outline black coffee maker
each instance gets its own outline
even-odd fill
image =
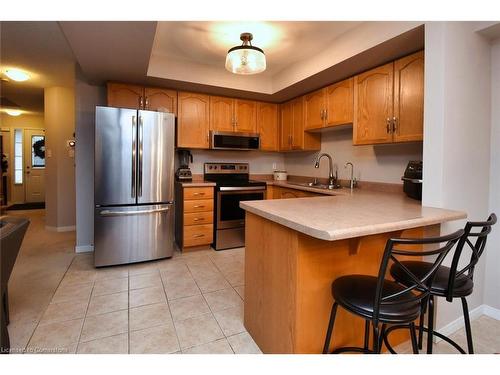
[[[192,174],[189,165],[190,161],[192,164],[193,160],[193,159],[192,155],[189,150],[180,150],[178,151],[179,161],[179,165],[180,165],[176,172],[176,179],[182,181],[191,181],[192,179]]]

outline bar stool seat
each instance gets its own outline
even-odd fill
[[[431,293],[437,296],[447,297],[450,269],[451,268],[441,265],[437,271],[431,287]],[[474,284],[472,279],[468,278],[464,273],[455,279],[453,291],[453,297],[460,297],[472,294]],[[412,273],[418,277],[422,277],[424,275],[432,268],[433,264],[431,263],[419,261],[402,261],[401,264],[405,267],[409,269]],[[393,264],[390,270],[391,276],[400,283],[407,286],[412,284],[413,282],[408,276],[408,275],[399,264]]]
[[[332,284],[332,294],[335,301],[344,308],[354,313],[367,319],[372,319],[373,315],[378,278],[374,276],[362,275],[348,275],[336,279]],[[385,304],[381,305],[379,313],[379,321],[387,323],[396,323],[412,321],[418,318],[420,314],[420,302],[410,297],[414,297],[413,292],[404,292],[397,298],[402,301],[407,299],[410,301],[397,304]],[[392,281],[384,280],[383,289],[387,294],[393,294],[405,291],[404,287]]]

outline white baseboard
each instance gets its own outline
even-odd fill
[[[494,308],[490,306],[483,304],[470,311],[469,314],[470,320],[473,321],[483,315],[486,315],[494,319],[500,320],[500,310]],[[462,315],[460,317],[446,325],[437,331],[447,337],[464,327],[465,323]],[[437,344],[441,339],[435,336],[434,340]]]
[[[488,305],[482,305],[483,307],[483,311],[484,315],[488,315],[487,316],[497,320],[500,320],[500,310],[492,307]]]
[[[50,231],[59,232],[67,232],[74,231],[76,230],[76,226],[65,226],[57,227],[49,226],[45,226],[45,229]]]
[[[93,252],[94,250],[94,249],[93,245],[82,245],[78,246],[75,246],[75,252],[78,253]]]

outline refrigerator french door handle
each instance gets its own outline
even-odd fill
[[[132,167],[131,188],[131,197],[134,198],[136,197],[136,164],[137,166],[136,159],[136,116],[132,116]]]
[[[143,120],[141,116],[139,116],[139,149],[138,176],[138,197],[142,197],[142,191],[143,169]]]
[[[165,212],[170,210],[170,207],[163,207],[165,208],[153,209],[149,210],[127,211],[118,211],[104,210],[100,212],[101,217],[102,216],[129,216],[143,214],[157,213],[161,212]]]

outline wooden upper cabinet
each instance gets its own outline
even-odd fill
[[[325,111],[325,95],[326,89],[322,89],[306,95],[305,94],[304,101],[305,125],[305,130],[314,129],[318,129],[324,127]]]
[[[234,117],[233,112],[234,100],[231,98],[214,96],[210,96],[210,129],[216,131],[225,131],[230,132],[234,131],[235,125]]]
[[[144,109],[149,110],[159,111],[166,112],[177,114],[177,92],[173,90],[164,89],[160,88],[152,88],[146,87],[144,90]]]
[[[280,105],[280,150],[285,151],[291,150],[292,140],[293,116],[293,107],[292,102],[287,102]]]
[[[392,141],[391,122],[393,115],[393,73],[394,63],[391,63],[381,66],[361,74],[354,77],[354,106],[353,143],[358,145],[363,144],[367,144],[388,143]]]
[[[178,113],[177,136],[177,147],[186,148],[196,148],[209,149],[209,116],[210,100],[208,95],[184,92],[178,92]]]
[[[300,150],[304,149],[304,122],[305,118],[304,113],[304,98],[300,97],[292,101],[292,107],[293,119],[291,147],[294,150]]]
[[[326,110],[325,123],[326,126],[332,126],[348,124],[353,122],[354,113],[353,108],[353,77],[350,78],[327,87],[325,90],[325,106]]]
[[[257,130],[260,135],[260,149],[264,151],[279,151],[279,134],[278,111],[278,104],[260,102],[257,105],[257,120],[258,128]]]
[[[395,61],[394,66],[394,86],[395,90],[394,101],[394,113],[393,134],[395,142],[415,141],[419,141],[423,139],[423,114],[424,92],[424,51],[419,52]]]
[[[144,98],[144,89],[142,86],[125,84],[119,83],[111,83],[111,82],[107,84],[107,105],[111,107],[128,108],[135,108],[139,109],[142,107]]]
[[[255,101],[235,99],[234,102],[234,109],[235,131],[240,132],[252,133],[256,133],[257,121],[257,104]]]

